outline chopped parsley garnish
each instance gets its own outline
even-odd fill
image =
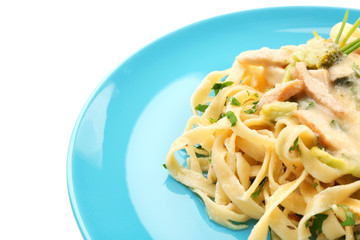
[[[227,111],[229,112],[225,112],[227,113],[225,114],[227,118],[228,118],[230,122],[232,127],[236,125],[237,119],[237,118],[233,112],[231,111]]]
[[[314,217],[313,222],[311,227],[312,231],[313,231],[319,235],[322,233],[322,225],[325,219],[327,219],[328,215],[326,214],[318,214],[314,215]]]
[[[355,214],[349,210],[349,207],[345,205],[337,205],[341,207],[342,207],[345,213],[346,217],[345,221],[340,224],[343,226],[354,226],[355,224],[355,219],[354,217],[360,218],[360,217]]]
[[[205,111],[208,107],[208,105],[206,105],[198,104],[195,108],[195,110],[197,110],[201,112],[205,112]]]
[[[353,64],[352,68],[355,73],[356,77],[360,78],[360,70],[359,66],[354,63]]]
[[[343,131],[344,131],[344,129],[337,121],[333,120],[330,122],[330,126],[334,128],[337,128]]]
[[[232,97],[231,96],[230,103],[232,105],[237,106],[241,106],[241,104],[236,98]]]
[[[311,186],[314,188],[316,188],[319,184],[320,183],[316,182]]]
[[[228,105],[227,104],[230,100],[231,99],[227,96],[225,101],[224,106]]]
[[[195,153],[195,154],[197,158],[201,158],[208,157],[208,155],[197,153]]]
[[[250,96],[250,93],[247,89],[246,93],[247,91],[248,96]]]
[[[161,165],[166,169],[167,169],[167,168],[166,164]]]
[[[316,135],[316,138],[317,146],[319,146],[319,148],[323,148],[321,146],[320,140],[320,136],[318,135]]]
[[[289,151],[293,151],[293,150],[297,149],[300,156],[300,151],[298,143],[299,137],[298,137],[294,140],[293,147],[292,145],[289,149]]]
[[[207,119],[211,122],[209,123],[213,123],[211,124],[215,123],[225,116],[224,112],[223,114],[222,112],[217,120],[212,118]]]
[[[340,127],[339,126],[339,124],[334,120],[333,119],[330,123],[330,126],[336,128]]]
[[[228,82],[219,83],[215,83],[212,87],[211,89],[213,89],[216,97],[216,95],[217,95],[220,90],[233,84],[233,82],[232,81],[228,81]]]
[[[252,193],[250,197],[253,199],[257,198],[261,192],[264,186],[268,180],[268,179],[266,176],[261,182],[258,187],[257,190],[253,193]]]
[[[257,102],[254,102],[252,108],[249,109],[244,111],[244,112],[248,114],[252,114],[256,112],[257,111],[256,108],[259,101],[255,101]]]
[[[254,96],[258,98],[259,97],[258,93],[254,93]]]
[[[217,122],[218,121],[212,118],[209,118],[210,123],[212,123],[212,124]]]
[[[252,114],[256,112],[256,109],[250,108],[252,109],[245,110],[244,112],[248,114]]]
[[[307,110],[313,107],[314,106],[314,102],[312,101],[311,101],[306,108],[306,110]]]

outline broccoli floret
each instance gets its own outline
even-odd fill
[[[293,52],[293,60],[296,62],[305,62],[308,68],[313,69],[328,68],[335,64],[342,59],[344,55],[341,52],[338,45],[334,43],[330,40],[322,39],[315,40],[310,40],[307,44],[302,46],[300,50]]]

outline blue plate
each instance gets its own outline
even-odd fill
[[[304,43],[313,36],[311,31],[315,30],[326,38],[332,25],[342,20],[346,9],[317,7],[286,7],[254,10],[230,14],[209,19],[189,26],[172,33],[149,45],[130,58],[97,87],[82,110],[74,128],[69,147],[67,169],[68,190],[74,214],[84,238],[90,239],[244,239],[249,235],[253,222],[249,222],[251,228],[241,231],[229,230],[210,221],[200,200],[187,188],[172,179],[162,165],[172,142],[181,134],[190,115],[190,96],[205,75],[214,70],[222,70],[231,66],[237,54],[245,50],[263,47],[278,48],[283,45]],[[349,20],[352,24],[360,14],[360,10],[351,10]]]

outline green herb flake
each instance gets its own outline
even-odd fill
[[[247,89],[246,93],[247,91],[248,96],[250,96],[250,93]]]
[[[167,168],[166,164],[161,165],[166,169],[167,169]]]
[[[313,107],[314,106],[314,102],[312,101],[311,101],[306,108],[306,110],[307,110]]]
[[[258,93],[254,93],[254,95],[257,99],[259,97]]]
[[[313,231],[318,233],[319,236],[322,232],[322,225],[325,219],[326,220],[328,216],[327,214],[316,214],[315,216],[314,214],[313,224],[312,222],[312,227],[311,227]]]
[[[217,120],[212,118],[209,118],[210,123],[212,123],[212,124],[217,122],[218,121],[222,118],[226,116],[224,115],[226,114],[222,113],[219,115],[219,118]]]
[[[299,137],[298,137],[294,140],[293,147],[292,145],[289,149],[289,151],[292,151],[296,149],[298,150],[299,156],[301,154],[300,151],[298,143]]]
[[[314,188],[316,188],[319,184],[320,183],[316,182],[311,186]]]
[[[249,109],[244,111],[244,112],[248,114],[252,114],[256,112],[257,111],[256,108],[259,101],[255,101],[257,102],[254,102],[252,108]]]
[[[217,121],[226,116],[225,115],[224,113],[221,113]]]
[[[197,158],[201,158],[208,157],[208,155],[201,154],[197,153],[195,153],[195,154]]]
[[[251,194],[251,198],[254,199],[258,197],[267,181],[268,181],[268,179],[266,176],[261,182],[258,187],[256,191],[255,192]]]
[[[241,106],[241,104],[236,98],[232,97],[231,96],[230,103],[231,105],[236,106]]]
[[[218,121],[212,118],[207,119],[209,120],[211,124],[213,124],[217,122]]]
[[[212,87],[211,89],[214,90],[215,96],[217,95],[220,90],[233,84],[233,82],[231,81],[226,81],[228,82],[219,83],[215,83]]]
[[[227,96],[225,101],[224,106],[228,105],[227,104],[230,100],[231,99]]]
[[[342,207],[345,213],[346,217],[345,221],[340,224],[343,226],[354,226],[355,224],[354,213],[350,211],[348,206],[344,205],[337,205],[341,207]]]
[[[209,159],[209,163],[211,163],[212,159],[210,157]]]
[[[231,111],[227,111],[229,112],[225,112],[227,113],[225,114],[227,118],[228,118],[230,122],[232,127],[236,125],[237,119],[237,118],[233,112]]]
[[[195,108],[195,110],[197,110],[201,112],[205,112],[205,111],[208,107],[208,105],[206,105],[198,104]]]
[[[248,114],[252,114],[256,112],[256,109],[251,109],[253,108],[243,111]]]
[[[338,128],[339,126],[339,124],[334,120],[333,119],[330,123],[330,126],[334,128]]]
[[[298,143],[299,137],[297,137],[294,141],[293,146],[292,145],[289,149],[289,151],[295,150],[298,146]]]
[[[359,66],[354,63],[353,64],[352,68],[355,73],[356,77],[360,78],[360,70]]]

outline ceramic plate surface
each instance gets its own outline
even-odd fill
[[[263,47],[278,48],[283,45],[304,43],[313,37],[312,33],[314,29],[322,36],[327,37],[332,25],[342,20],[346,9],[315,7],[288,7],[253,10],[220,16],[196,23],[172,33],[149,45],[130,58],[97,87],[82,110],[75,126],[69,147],[67,173],[69,195],[75,217],[85,239],[155,239],[160,240],[179,239],[223,239],[246,239],[254,222],[250,222],[250,228],[242,231],[229,230],[209,220],[202,202],[187,188],[172,179],[162,165],[172,142],[181,134],[190,115],[190,97],[203,77],[213,70],[223,70],[229,68],[238,54],[244,50],[257,49]],[[360,10],[350,10],[349,22],[353,23],[360,14]]]

